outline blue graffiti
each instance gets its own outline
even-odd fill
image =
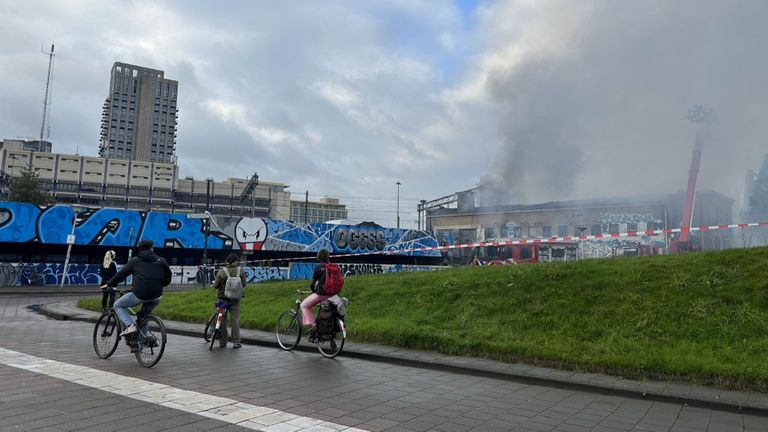
[[[203,220],[199,219],[189,219],[185,214],[174,214],[149,212],[146,217],[140,238],[142,240],[146,239],[151,240],[159,247],[167,247],[190,248],[203,249],[205,242],[205,233],[203,227]],[[224,242],[220,238],[208,235],[208,248],[213,249],[222,249]]]
[[[5,242],[26,242],[34,240],[36,236],[36,229],[35,224],[30,222],[37,220],[41,212],[39,208],[33,204],[11,203],[0,203],[0,241]]]
[[[288,268],[272,267],[245,267],[244,270],[245,271],[248,283],[257,283],[272,280],[288,280]]]
[[[142,225],[142,214],[137,211],[117,211],[109,209],[105,209],[96,212],[88,218],[76,228],[76,238],[82,238],[82,242],[88,244],[96,244],[107,246],[136,245]]]
[[[318,264],[316,263],[294,262],[290,263],[290,267],[289,276],[291,280],[300,280],[311,279],[313,275],[314,269]]]
[[[408,272],[417,271],[428,271],[443,268],[438,266],[417,265],[362,263],[341,263],[339,266],[344,277],[375,274]],[[300,280],[311,279],[315,268],[319,265],[318,263],[298,262],[294,262],[290,264],[289,276],[291,280]]]
[[[92,209],[76,210],[66,205],[58,205],[42,208],[31,204],[7,202],[0,204],[0,242],[20,243],[33,242],[45,244],[65,244],[74,222],[75,245],[125,246],[135,246],[139,240],[151,239],[158,248],[172,248],[203,249],[206,244],[206,233],[203,220],[190,218],[185,214],[174,214],[115,209]],[[438,244],[435,238],[423,231],[377,227],[321,224],[299,225],[282,220],[263,219],[267,232],[263,242],[256,250],[316,252],[325,247],[333,253],[387,252],[415,256],[440,256],[437,250],[411,251],[415,248],[435,248]],[[207,235],[207,248],[212,249],[239,249],[244,242],[236,239],[235,227],[243,219],[235,217],[215,217]]]
[[[64,274],[64,264],[40,263],[31,263],[20,266],[18,281],[19,285],[60,285]],[[101,283],[100,270],[100,266],[96,264],[69,264],[64,285],[97,285]]]

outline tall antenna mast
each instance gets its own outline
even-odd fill
[[[45,89],[45,94],[43,107],[43,111],[42,122],[40,131],[39,146],[43,147],[42,144],[44,137],[47,117],[47,113],[50,102],[49,101],[49,97],[51,85],[53,62],[55,56],[54,51],[54,44],[51,44],[50,52],[46,52],[41,48],[41,52],[49,56],[49,60],[46,84]],[[30,157],[30,167],[33,160]]]

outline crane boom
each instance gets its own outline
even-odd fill
[[[689,171],[687,190],[684,203],[682,218],[680,226],[681,230],[679,240],[680,244],[687,244],[690,240],[690,230],[692,221],[695,198],[697,179],[700,167],[702,151],[702,131],[697,132],[692,158],[691,167]]]

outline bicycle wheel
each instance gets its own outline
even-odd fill
[[[220,330],[215,329],[215,326],[210,339],[209,351],[212,351],[215,344],[217,340],[221,338],[221,335]]]
[[[97,356],[103,359],[109,358],[115,351],[118,345],[120,339],[119,335],[120,331],[120,326],[116,317],[113,313],[101,314],[96,324],[93,334],[93,346]]]
[[[204,338],[206,342],[209,342],[215,329],[215,324],[217,316],[217,312],[214,312],[207,322],[205,327],[204,334]]]
[[[162,321],[156,315],[149,315],[143,322],[142,327],[146,325],[146,334],[138,333],[136,347],[134,353],[139,364],[148,368],[153,367],[162,357],[167,340],[167,336],[166,329]]]
[[[339,331],[334,330],[327,334],[318,335],[316,344],[319,352],[326,358],[333,358],[339,354],[342,350],[346,339],[346,332],[343,321],[342,321],[337,318],[337,323]]]
[[[298,343],[301,337],[301,326],[296,312],[289,310],[282,313],[278,318],[275,332],[277,341],[281,348],[285,350],[292,350]]]

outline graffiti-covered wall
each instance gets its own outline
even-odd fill
[[[64,264],[26,263],[0,263],[0,287],[25,286],[60,285],[63,277]],[[290,272],[288,267],[264,266],[247,266],[242,268],[246,275],[247,283],[251,284],[275,280],[290,280],[311,279],[314,268],[317,264],[299,262],[290,264]],[[401,265],[363,264],[347,263],[339,264],[345,277],[360,275],[402,272],[411,271],[426,271],[440,269],[446,267],[418,265]],[[203,268],[196,266],[171,266],[172,274],[172,285],[208,284],[215,279],[216,269],[212,267]],[[70,264],[64,285],[100,285],[102,281],[100,275],[100,264]],[[127,284],[131,282],[129,277]]]
[[[90,209],[77,212],[71,207],[64,205],[44,207],[24,203],[0,202],[0,242],[20,243],[65,244],[75,221],[75,245],[123,246],[135,246],[140,240],[151,239],[157,247],[203,249],[206,239],[203,219],[190,218],[185,214],[175,214],[116,209]],[[414,248],[438,246],[435,238],[422,231],[376,227],[321,224],[296,224],[285,221],[259,218],[214,217],[208,231],[207,248],[215,249],[315,252],[325,247],[333,253],[396,252]],[[400,252],[405,255],[428,256],[440,256],[438,251]]]
[[[382,264],[374,264],[340,263],[339,266],[344,277],[360,275],[420,271],[428,271],[448,268],[447,267],[422,265],[408,265],[396,264],[392,265]],[[290,264],[290,279],[295,280],[312,279],[314,268],[319,264],[315,263],[295,262]]]
[[[0,287],[25,286],[60,285],[64,274],[64,264],[28,263],[0,263]],[[172,284],[178,285],[189,284],[200,284],[214,279],[216,271],[213,267],[205,268],[194,266],[171,266],[172,274]],[[69,264],[65,285],[100,285],[102,281],[100,275],[100,264]],[[251,267],[243,267],[248,283],[257,283],[272,280],[288,280],[290,270],[286,267],[269,267],[265,266]],[[131,284],[130,276],[126,283]]]

